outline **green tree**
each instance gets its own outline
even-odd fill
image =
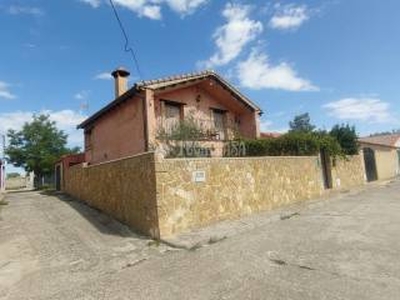
[[[341,147],[344,154],[347,155],[355,155],[359,153],[359,147],[358,138],[355,127],[347,124],[338,124],[333,127],[330,132],[329,131],[330,136],[334,137],[339,143]]]
[[[67,136],[62,130],[58,130],[54,121],[51,121],[48,115],[34,115],[32,121],[24,124],[21,131],[9,130],[7,134],[10,143],[6,149],[6,153],[8,161],[17,167],[22,167],[28,172],[34,172],[35,176],[35,186],[40,188],[40,178],[45,175],[50,175],[53,171],[55,162],[63,155],[68,153],[77,152],[76,148],[72,150],[66,147],[67,140]]]
[[[290,132],[312,132],[316,128],[315,126],[311,124],[311,120],[309,114],[310,113],[303,113],[305,114],[296,115],[293,120],[289,122],[290,130]]]

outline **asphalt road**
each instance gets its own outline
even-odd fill
[[[349,194],[303,211],[298,215],[255,228],[206,247],[191,251],[174,251],[163,245],[156,245],[147,240],[134,235],[124,227],[104,216],[76,202],[67,202],[35,193],[24,193],[8,195],[9,205],[1,211],[0,230],[0,299],[308,299],[400,299],[400,181],[395,181],[387,185],[370,188],[358,194]]]

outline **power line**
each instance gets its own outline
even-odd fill
[[[125,39],[125,44],[124,48],[125,52],[130,52],[136,67],[138,74],[141,79],[143,79],[143,77],[142,73],[140,69],[138,60],[134,50],[130,45],[130,42],[127,34],[122,22],[120,18],[117,10],[114,4],[113,0],[109,0],[111,6],[113,10],[115,16],[118,22],[120,28],[122,32]]]

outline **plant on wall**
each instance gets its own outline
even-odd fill
[[[337,140],[325,132],[321,131],[315,132],[296,131],[294,132],[290,132],[277,138],[243,140],[246,152],[245,156],[303,156],[318,155],[323,148],[326,152],[333,157],[344,155],[340,146]]]
[[[199,141],[204,140],[208,138],[208,133],[204,129],[200,127],[191,115],[184,120],[182,120],[175,125],[167,129],[163,126],[159,126],[157,135],[157,139],[163,143],[163,147],[165,151],[165,155],[167,158],[180,157],[207,157],[211,156],[211,152],[213,149],[202,147],[199,143]]]

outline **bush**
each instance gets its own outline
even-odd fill
[[[319,154],[322,149],[328,152],[331,156],[341,156],[342,152],[341,148],[337,140],[324,132],[291,132],[276,138],[249,140],[245,140],[241,141],[245,144],[246,153],[245,156],[310,156]]]

